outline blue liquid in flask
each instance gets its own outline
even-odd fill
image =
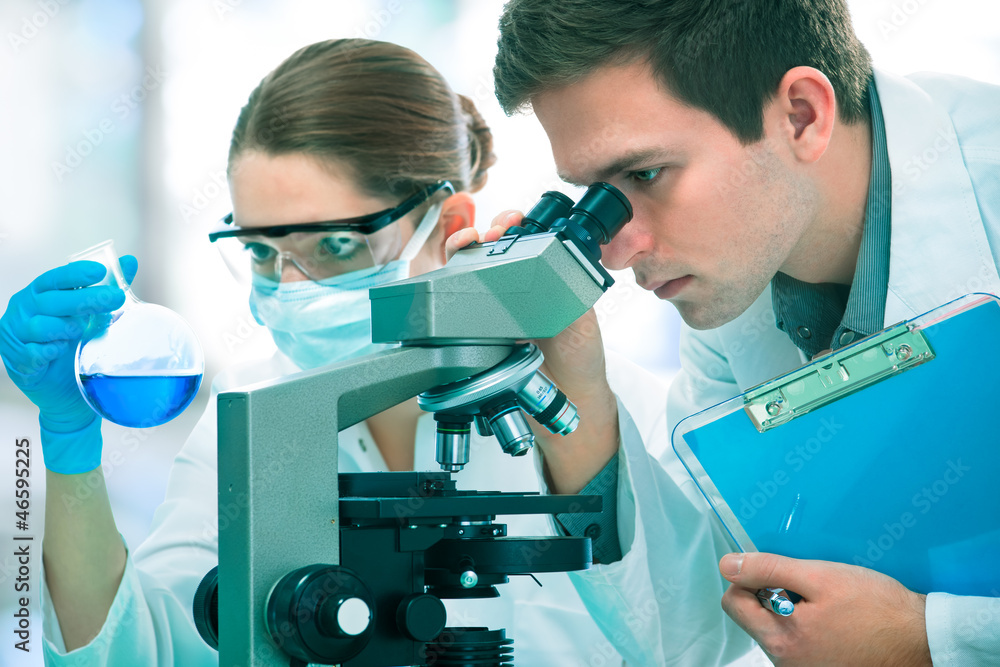
[[[187,373],[146,375],[104,374],[98,373],[90,375],[80,374],[79,379],[90,405],[106,419],[122,426],[143,428],[157,426],[173,419],[187,407],[198,391],[204,374]]]
[[[75,367],[79,387],[87,403],[104,418],[123,426],[144,428],[157,426],[173,419],[189,405],[201,385],[205,360],[195,333],[181,317],[167,308],[138,300],[125,280],[112,242],[107,241],[71,257],[71,261],[83,260],[96,261],[108,268],[102,283],[115,285],[125,293],[124,303],[113,312],[99,312],[90,320],[77,348]]]

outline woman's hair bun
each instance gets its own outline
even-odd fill
[[[487,170],[495,163],[497,158],[493,151],[493,138],[491,130],[479,112],[474,103],[468,96],[458,94],[462,109],[467,119],[467,125],[470,137],[470,171],[468,188],[470,192],[475,192],[483,188],[487,180]]]

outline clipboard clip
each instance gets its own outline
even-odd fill
[[[744,394],[744,409],[758,431],[763,432],[787,422],[796,417],[933,359],[935,355],[923,332],[905,323],[901,323],[820,358],[797,370],[751,389]]]

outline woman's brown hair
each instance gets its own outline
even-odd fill
[[[458,191],[478,191],[486,182],[488,168],[495,162],[491,132],[469,98],[455,94],[439,72],[413,51],[391,43],[359,39],[341,39],[316,43],[298,50],[261,81],[242,109],[233,132],[229,153],[230,169],[240,154],[251,149],[273,155],[303,153],[349,166],[359,186],[375,197],[403,198],[436,181],[449,179]]]

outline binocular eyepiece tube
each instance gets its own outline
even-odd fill
[[[600,245],[607,244],[622,227],[632,218],[633,212],[630,202],[618,189],[608,183],[598,182],[591,185],[576,204],[565,194],[555,191],[544,192],[537,204],[528,211],[521,224],[525,233],[532,234],[563,230],[577,239],[599,260],[601,256]]]

